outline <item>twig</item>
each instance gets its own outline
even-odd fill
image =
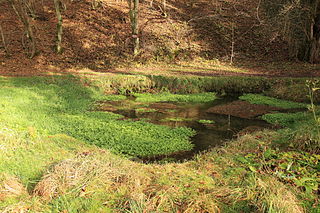
[[[261,3],[261,0],[259,0],[258,5],[256,9],[256,15],[258,22],[259,20],[260,26],[262,22],[259,15],[259,11]]]

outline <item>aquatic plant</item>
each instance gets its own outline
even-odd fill
[[[272,124],[281,125],[279,126],[286,127],[290,127],[294,126],[297,122],[299,122],[303,120],[308,120],[308,118],[306,118],[311,116],[306,113],[307,112],[299,112],[295,113],[274,113],[266,114],[262,116],[262,119]]]
[[[201,119],[203,120],[198,120],[198,123],[205,124],[212,124],[216,122],[212,120],[207,120]]]
[[[307,104],[303,103],[299,103],[290,101],[282,100],[266,96],[257,94],[246,94],[239,97],[240,100],[244,100],[249,102],[252,104],[256,104],[267,105],[271,106],[285,109],[302,108],[307,108]]]
[[[88,111],[96,99],[106,98],[103,94],[93,88],[83,86],[77,78],[69,76],[61,76],[49,78],[40,77],[30,78],[16,78],[12,79],[0,78],[0,97],[2,106],[2,110],[0,114],[0,122],[5,120],[7,127],[20,130],[32,128],[45,135],[59,134],[63,133],[88,143],[112,150],[113,152],[120,153],[131,156],[146,156],[170,154],[174,152],[190,150],[193,146],[188,138],[195,134],[193,130],[186,128],[173,128],[142,122],[135,122],[127,120],[116,120],[124,116],[108,112],[102,112]],[[113,99],[118,99],[124,96],[109,96]]]

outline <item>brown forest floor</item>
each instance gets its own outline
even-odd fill
[[[136,60],[149,65],[138,66],[131,57],[130,26],[128,19],[126,1],[111,0],[97,9],[92,9],[91,0],[78,1],[67,5],[68,9],[64,13],[64,33],[63,42],[64,52],[59,55],[54,52],[56,21],[52,0],[44,0],[45,7],[39,11],[39,19],[34,19],[32,23],[35,27],[38,54],[32,59],[28,58],[21,44],[22,26],[10,6],[4,1],[0,3],[0,23],[3,28],[10,56],[6,56],[0,43],[0,75],[7,76],[32,76],[57,74],[98,73],[191,76],[255,76],[278,77],[320,77],[320,65],[314,65],[296,62],[286,62],[286,49],[282,41],[274,40],[270,41],[271,32],[266,31],[268,26],[263,27],[256,23],[256,2],[247,0],[235,1],[229,0],[223,1],[217,5],[209,0],[203,0],[194,5],[191,1],[168,1],[168,10],[169,18],[164,18],[156,4],[151,8],[148,0],[143,2],[141,8],[141,33],[143,50],[141,56]],[[236,63],[232,66],[222,63],[198,60],[181,63],[190,59],[184,57],[184,53],[191,54],[191,58],[196,58],[200,55],[208,55],[212,58],[223,58],[225,62],[229,54],[230,42],[227,38],[229,31],[219,32],[220,26],[215,25],[220,22],[225,28],[231,20],[239,26],[235,32],[242,36],[240,40],[236,42]],[[177,50],[182,53],[174,56],[174,60],[168,64],[162,63],[150,63],[149,60],[155,60],[158,51],[163,60]],[[237,3],[236,9],[246,14],[234,16],[235,3]],[[266,36],[262,37],[256,36],[256,32],[263,32]],[[218,18],[218,22],[210,16],[214,12]]]

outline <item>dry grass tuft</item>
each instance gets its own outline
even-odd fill
[[[3,174],[1,175],[0,176],[0,201],[10,197],[17,197],[22,195],[26,195],[28,194],[26,189],[17,177],[11,175]]]
[[[51,171],[46,175],[42,179],[36,186],[34,190],[34,194],[38,195],[45,199],[45,200],[49,200],[59,195],[65,194],[70,189],[81,191],[85,191],[87,184],[91,181],[100,177],[105,180],[119,180],[124,175],[117,170],[113,169],[112,164],[106,164],[96,159],[94,159],[90,156],[79,156],[74,159],[68,159],[63,161],[52,167]]]
[[[257,180],[257,186],[258,190],[256,191],[260,191],[260,201],[262,201],[261,207],[263,210],[267,210],[266,209],[270,212],[289,213],[303,213],[305,212],[303,208],[299,205],[299,202],[296,196],[282,183],[278,181],[273,177],[269,177],[264,180],[263,180],[259,178]]]
[[[7,206],[5,209],[1,210],[1,213],[25,213],[30,212],[30,210],[28,206],[25,202],[18,202],[18,203],[11,205]]]

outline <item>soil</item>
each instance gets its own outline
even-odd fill
[[[245,118],[249,119],[275,111],[281,110],[280,108],[264,105],[250,104],[249,102],[243,101],[235,101],[224,105],[220,105],[212,107],[207,110],[208,113],[212,113],[219,114],[228,115],[236,117]]]

